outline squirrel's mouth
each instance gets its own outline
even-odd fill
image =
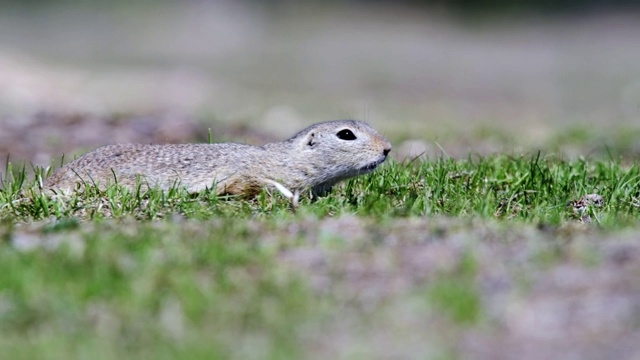
[[[359,169],[362,172],[369,172],[374,170],[379,164],[380,163],[376,162],[367,165]]]
[[[386,157],[386,156],[379,160],[375,161],[360,168],[359,171],[361,174],[370,172],[376,169],[378,165],[385,161]]]

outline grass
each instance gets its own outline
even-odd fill
[[[640,168],[636,165],[625,166],[614,161],[566,161],[539,155],[529,157],[516,157],[502,156],[463,160],[444,159],[416,164],[388,164],[373,175],[360,177],[352,180],[329,196],[312,202],[307,198],[303,200],[302,213],[311,213],[317,216],[348,214],[386,218],[413,216],[438,215],[509,219],[556,225],[576,217],[576,212],[570,203],[588,194],[598,194],[605,200],[602,207],[590,206],[585,210],[594,213],[596,221],[602,225],[618,226],[625,223],[634,223],[638,218],[640,206]],[[53,217],[57,219],[75,218],[92,219],[133,217],[140,220],[150,220],[176,216],[201,220],[230,216],[271,216],[292,217],[286,201],[275,192],[265,191],[254,200],[248,201],[218,196],[210,191],[191,196],[179,188],[166,192],[139,189],[132,191],[114,186],[103,192],[88,184],[81,195],[53,198],[40,192],[41,180],[48,173],[43,169],[36,169],[35,181],[29,182],[24,168],[14,171],[8,167],[3,190],[0,191],[0,217],[11,221],[32,222]]]
[[[458,358],[465,353],[460,339],[477,331],[496,336],[510,315],[501,305],[505,297],[516,305],[533,301],[528,295],[553,276],[556,266],[579,266],[588,275],[610,261],[601,238],[636,228],[640,214],[640,168],[613,161],[580,160],[569,161],[539,154],[533,156],[473,158],[465,160],[442,159],[421,163],[390,163],[370,175],[359,177],[337,187],[330,196],[313,201],[305,197],[295,214],[280,194],[266,190],[253,200],[220,197],[208,192],[192,196],[177,188],[167,193],[113,188],[103,191],[88,186],[82,194],[54,198],[39,191],[40,178],[48,175],[44,169],[36,169],[33,181],[24,168],[7,168],[0,197],[0,353],[11,359],[76,358],[221,358],[382,358],[393,357]],[[579,209],[577,205],[588,193],[602,196],[602,205],[586,201]]]

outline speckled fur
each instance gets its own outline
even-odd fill
[[[336,182],[369,172],[384,161],[391,148],[390,142],[365,122],[350,120],[339,120],[315,124],[306,128],[287,140],[258,146],[233,143],[201,144],[168,144],[158,145],[122,144],[105,146],[88,153],[62,167],[46,180],[45,188],[68,192],[76,190],[78,183],[87,182],[103,188],[116,182],[122,186],[133,188],[140,181],[146,186],[168,189],[174,186],[182,186],[192,193],[215,187],[218,194],[234,194],[255,195],[272,180],[293,191],[312,189],[315,195],[325,195]],[[356,140],[342,140],[336,134],[343,129],[349,129],[356,136]]]

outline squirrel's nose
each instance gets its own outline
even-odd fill
[[[383,153],[386,157],[388,155],[391,150],[391,147],[383,149]]]

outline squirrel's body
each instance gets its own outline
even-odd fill
[[[347,178],[370,172],[383,162],[391,149],[389,141],[363,121],[342,120],[316,124],[304,129],[288,140],[259,146],[231,143],[199,144],[168,144],[158,145],[122,144],[105,146],[88,153],[62,167],[46,180],[45,188],[74,192],[78,183],[94,184],[102,188],[115,183],[131,189],[140,184],[165,190],[175,187],[184,187],[190,192],[197,192],[215,187],[217,193],[255,195],[266,185],[274,186],[284,193],[288,190],[297,194],[306,189],[312,189],[316,195],[323,195],[336,183]]]

